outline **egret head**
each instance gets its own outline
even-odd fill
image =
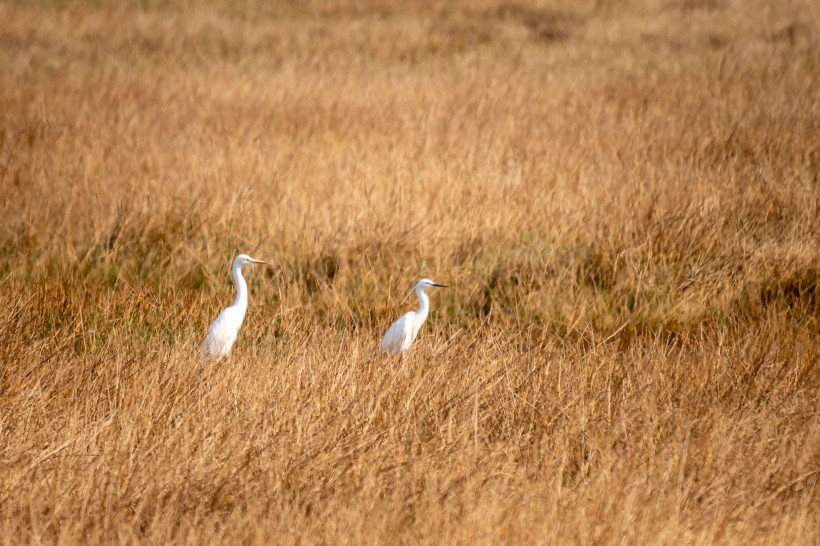
[[[410,290],[401,303],[402,304],[407,300],[414,291],[416,292],[420,291],[423,292],[426,288],[435,287],[443,288],[447,288],[449,286],[437,283],[428,279],[421,279],[414,288]]]
[[[437,283],[428,279],[421,279],[416,286],[417,290],[418,288],[425,289],[431,287],[447,288],[449,286]]]
[[[253,258],[246,254],[239,254],[235,259],[233,263],[234,268],[241,267],[248,264],[265,264],[266,262],[259,260]]]

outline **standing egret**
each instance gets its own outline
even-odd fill
[[[429,299],[424,290],[429,287],[447,288],[447,285],[436,283],[428,279],[422,279],[417,284],[414,289],[420,303],[419,311],[409,312],[405,314],[392,324],[382,339],[381,346],[381,351],[386,353],[390,356],[396,355],[408,349],[416,337],[428,314],[429,308]],[[401,303],[405,301],[413,291],[411,290]]]
[[[234,259],[232,267],[232,277],[237,290],[236,298],[233,304],[222,311],[211,325],[202,347],[202,353],[205,360],[220,359],[228,355],[236,338],[245,316],[248,304],[248,291],[246,282],[241,271],[243,266],[247,264],[265,264],[266,262],[254,259],[245,254],[240,254]]]

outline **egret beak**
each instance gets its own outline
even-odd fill
[[[268,263],[264,261],[251,258],[250,257],[247,261],[248,263],[259,264],[266,264]]]
[[[435,287],[443,288],[447,288],[450,286],[437,283],[431,283],[430,286]]]

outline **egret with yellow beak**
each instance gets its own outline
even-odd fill
[[[251,264],[265,264],[266,262],[254,259],[245,254],[240,254],[234,259],[232,267],[232,275],[237,291],[234,303],[220,313],[210,327],[202,347],[202,355],[205,360],[218,360],[227,356],[230,352],[245,317],[248,305],[248,287],[241,270],[244,265]]]

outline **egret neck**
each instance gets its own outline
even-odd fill
[[[416,314],[416,323],[419,327],[426,319],[428,314],[429,308],[429,297],[426,295],[425,290],[426,286],[419,284],[416,288],[416,294],[419,300],[420,304],[419,309]]]
[[[233,307],[240,308],[243,314],[247,310],[248,302],[247,284],[242,274],[241,270],[243,265],[242,261],[237,260],[232,267],[232,275],[237,292]]]

